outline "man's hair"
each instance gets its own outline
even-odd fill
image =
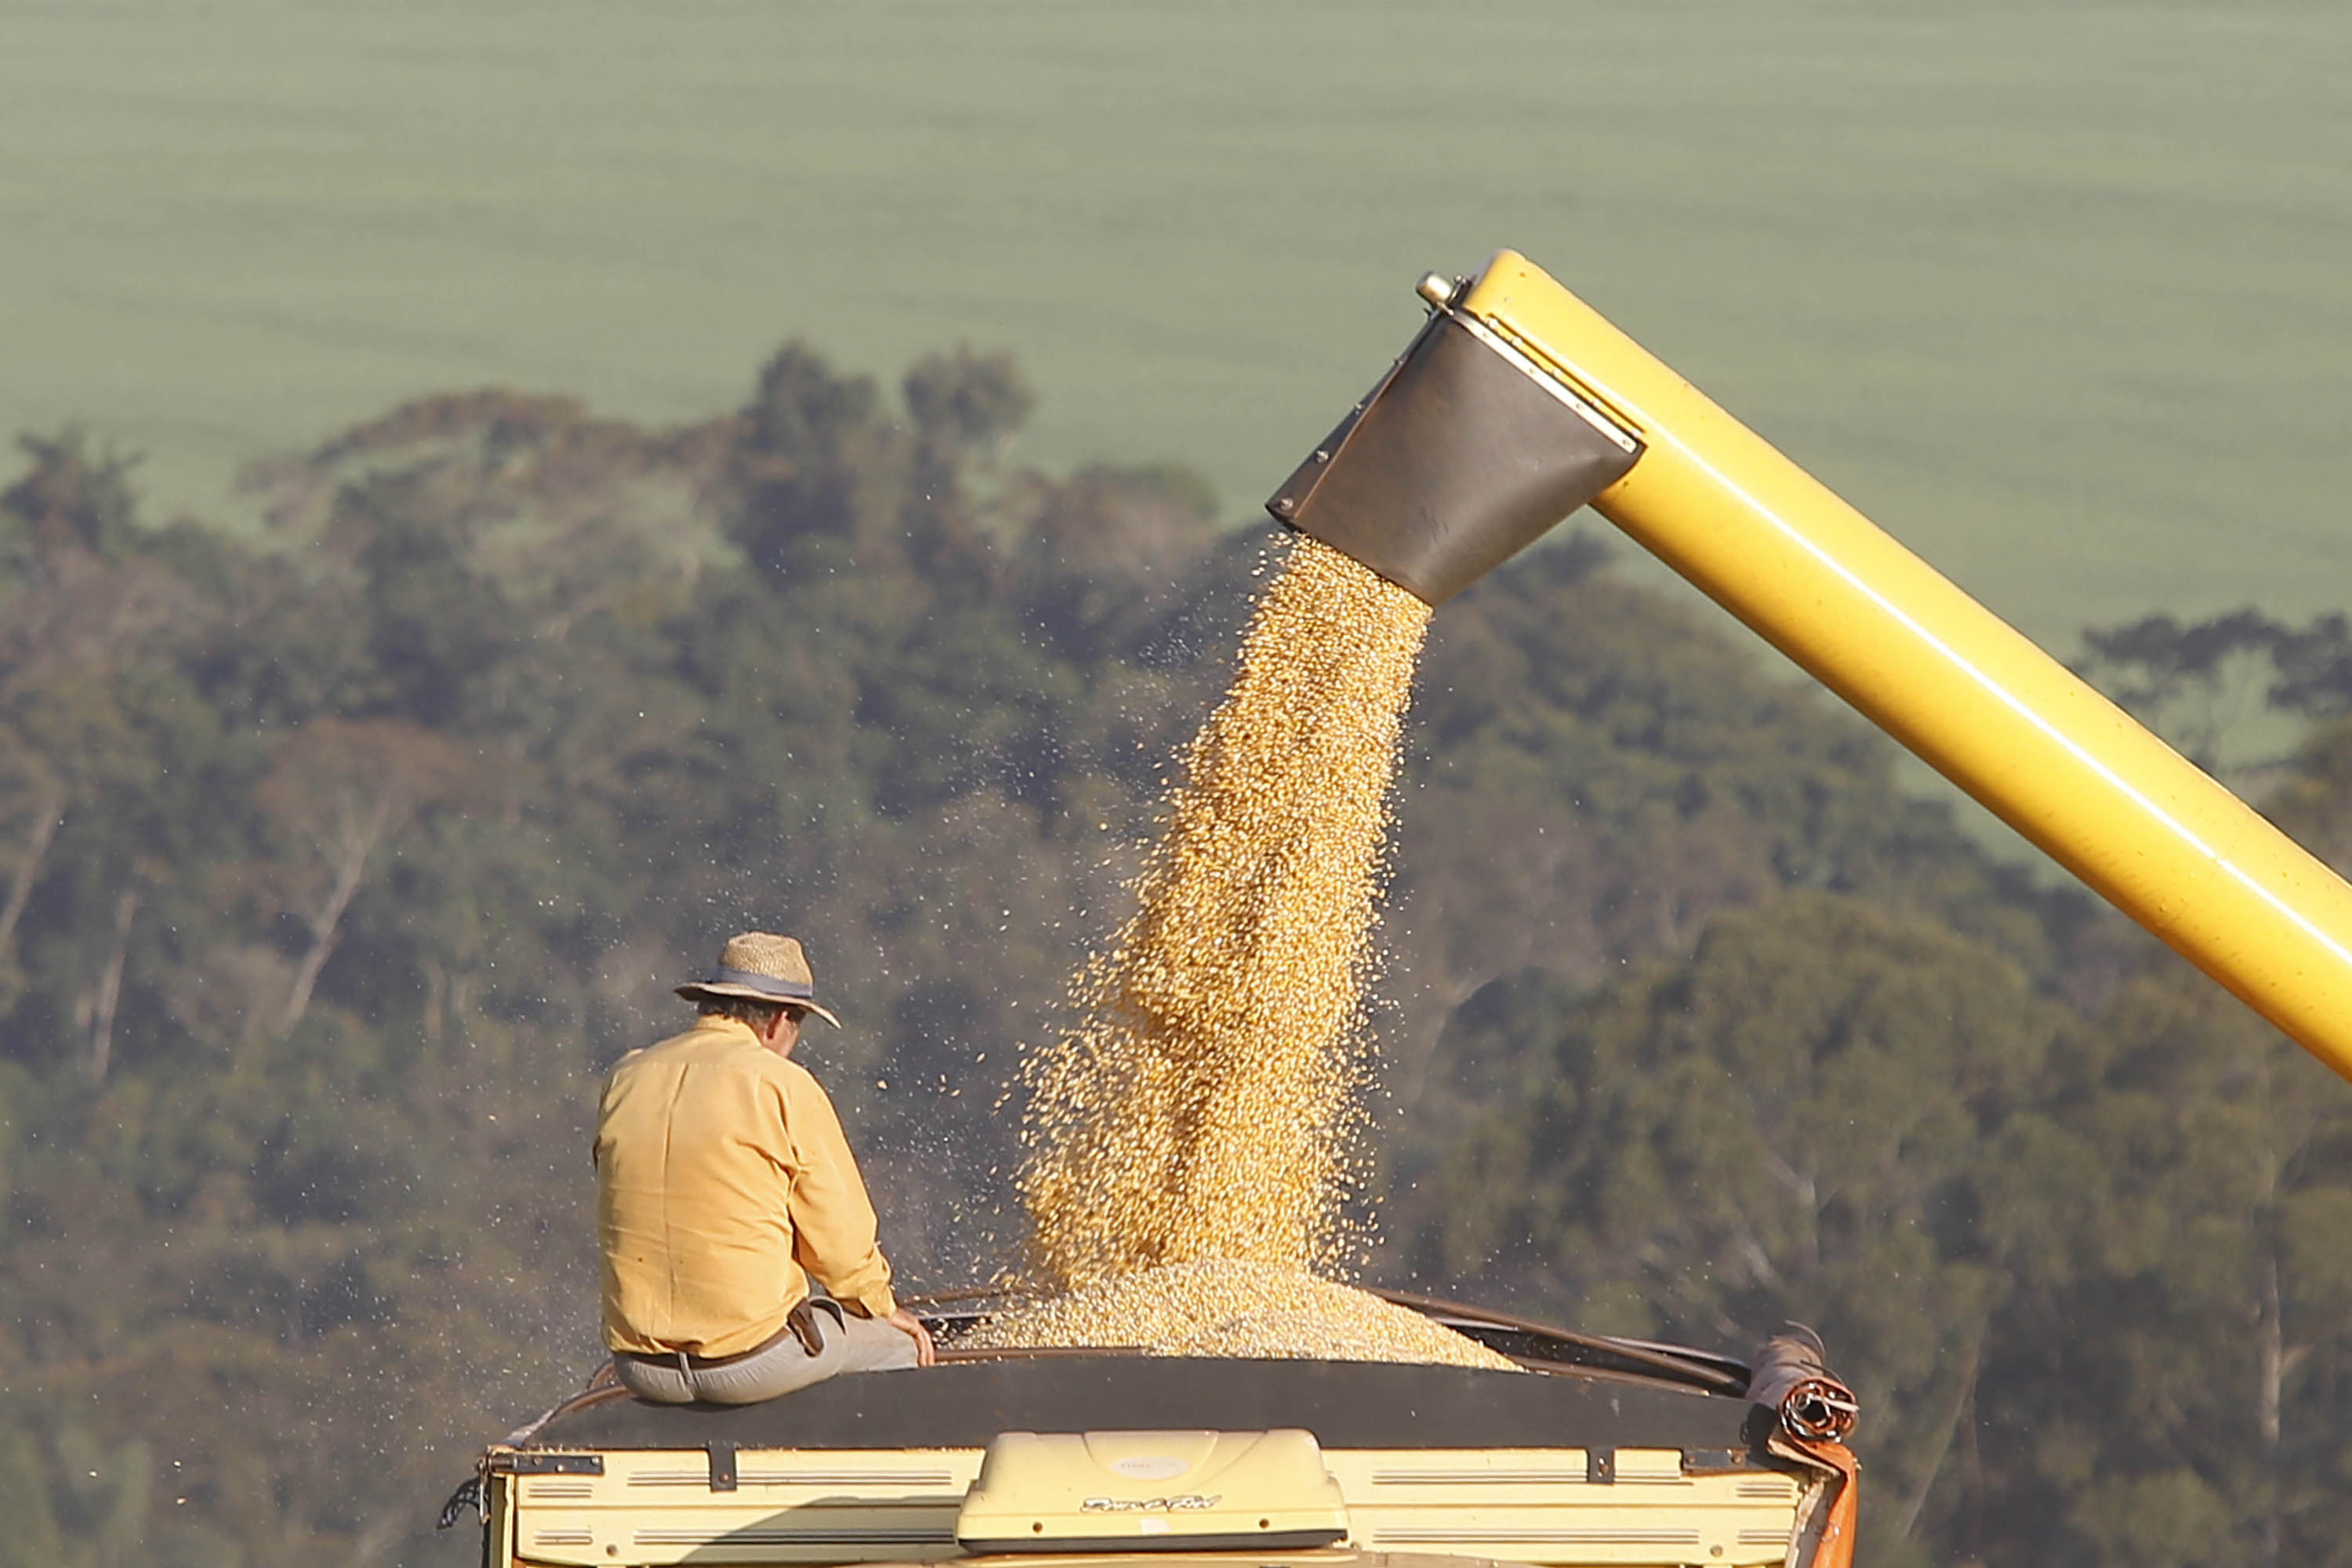
[[[778,1015],[787,1013],[801,1016],[805,1011],[782,1002],[772,1002],[745,997],[704,995],[698,1002],[698,1016],[725,1017],[740,1022],[759,1032],[764,1032]]]

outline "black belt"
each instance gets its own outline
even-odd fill
[[[768,1352],[790,1336],[798,1339],[805,1353],[813,1357],[822,1354],[823,1342],[814,1320],[818,1304],[814,1299],[805,1299],[789,1310],[783,1326],[762,1342],[746,1351],[719,1357],[706,1357],[680,1351],[648,1353],[617,1352],[615,1357],[646,1365],[678,1366],[696,1371],[723,1368]],[[840,1309],[829,1300],[821,1305],[840,1322]]]

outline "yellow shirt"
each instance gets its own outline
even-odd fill
[[[838,1299],[879,1318],[895,1310],[888,1265],[877,1248],[876,1214],[827,1095],[805,1069],[769,1050],[749,1026],[730,1019],[704,1016],[691,1031],[625,1056],[613,1069],[604,1091],[596,1140],[604,1341],[614,1351],[724,1356],[752,1349],[782,1329],[788,1311],[808,1296],[811,1275]]]

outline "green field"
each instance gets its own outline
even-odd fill
[[[2337,427],[2352,398],[2352,11],[2335,4],[2070,5],[1706,0],[1632,7],[1527,0],[1461,5],[880,0],[856,6],[741,0],[454,3],[0,1],[0,427],[49,429],[73,419],[145,452],[157,500],[225,517],[235,468],[427,391],[491,383],[570,392],[633,417],[691,417],[732,405],[767,350],[792,334],[881,374],[957,340],[1016,353],[1042,400],[1014,457],[1058,468],[1094,459],[1173,458],[1200,468],[1243,515],[1385,363],[1418,318],[1410,285],[1429,266],[1467,270],[1500,243],[1522,247],[2003,612],[2048,638],[2158,606],[2202,612],[2250,601],[2294,616],[2346,602],[2339,515],[2352,456]]]

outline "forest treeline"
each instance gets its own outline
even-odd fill
[[[595,1364],[589,1119],[603,1068],[681,1016],[668,988],[747,925],[802,932],[847,1028],[807,1042],[856,1133],[900,1269],[917,1288],[966,1284],[1006,1256],[1017,1054],[1053,1028],[1066,978],[1110,928],[1173,755],[1220,689],[1265,545],[1177,468],[1037,475],[1003,459],[1031,399],[1009,362],[961,351],[926,358],[892,390],[787,345],[736,414],[668,430],[598,419],[570,400],[488,393],[428,398],[251,476],[268,526],[258,537],[141,516],[132,465],[74,434],[26,439],[0,507],[0,1568],[264,1568],[467,1560],[472,1542],[428,1525],[480,1446],[575,1385]],[[1570,537],[1516,562],[1438,616],[1412,721],[1382,998],[1366,1279],[1743,1354],[1789,1318],[1816,1325],[1863,1397],[1870,1563],[2352,1563],[2352,1091],[2112,915],[1991,858],[1938,807],[1898,788],[1892,747],[1818,694],[1768,674],[1718,624],[1614,575],[1599,544]],[[2306,732],[2258,782],[2267,810],[2324,857],[2352,864],[2352,639],[2340,617],[2289,627],[2252,616],[2096,632],[2085,667],[2179,733],[2249,689]]]

